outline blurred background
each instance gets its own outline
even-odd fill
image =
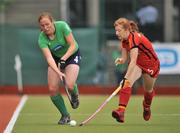
[[[114,60],[119,56],[118,49],[119,42],[115,35],[115,32],[113,26],[114,21],[120,17],[125,17],[137,22],[141,32],[142,32],[152,41],[161,62],[161,70],[160,75],[157,81],[156,86],[163,88],[177,88],[180,90],[180,15],[180,0],[109,0],[37,0],[0,0],[0,84],[1,88],[8,86],[17,86],[17,72],[16,68],[15,57],[20,57],[22,67],[22,82],[24,87],[29,86],[47,86],[47,64],[38,46],[38,42],[39,29],[37,20],[40,13],[46,11],[51,12],[56,20],[63,20],[69,23],[75,37],[79,44],[82,55],[82,60],[79,78],[77,82],[81,85],[85,85],[89,86],[93,85],[104,86],[116,86],[121,74],[123,75],[126,66],[115,67]],[[140,79],[133,88],[138,89],[142,84]]]

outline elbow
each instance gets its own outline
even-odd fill
[[[49,66],[51,64],[52,60],[52,58],[51,57],[47,57],[46,59]]]

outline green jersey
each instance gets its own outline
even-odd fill
[[[70,45],[67,42],[65,37],[69,35],[72,31],[66,22],[62,21],[56,21],[54,22],[55,30],[55,38],[52,40],[49,39],[47,35],[43,32],[41,32],[39,36],[38,43],[40,48],[46,48],[48,47],[53,55],[57,56],[58,57],[62,57],[67,51]],[[75,53],[78,49],[78,45],[76,41],[75,40],[76,49]]]

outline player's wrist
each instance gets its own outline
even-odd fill
[[[61,69],[65,69],[66,65],[66,61],[62,59],[61,58],[58,62],[60,63],[60,67]]]

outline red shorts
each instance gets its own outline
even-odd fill
[[[143,73],[146,73],[150,75],[151,77],[156,78],[158,77],[160,70],[160,64],[159,60],[155,60],[157,61],[153,61],[149,62],[150,61],[146,62],[141,63],[143,62],[139,63],[136,64],[142,69]]]

